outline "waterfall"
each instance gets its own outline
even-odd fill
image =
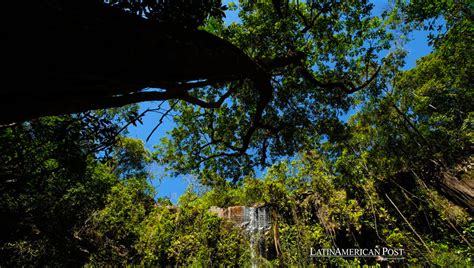
[[[267,230],[271,228],[271,223],[269,209],[268,207],[244,207],[244,212],[243,219],[241,225],[246,231],[251,232],[261,232]]]
[[[256,214],[256,209],[254,208],[249,208],[244,211],[246,211],[245,216],[248,220],[248,225],[246,229],[250,236],[250,248],[252,267],[257,267],[255,260],[257,254],[258,254],[256,250],[256,245],[255,245],[259,238],[257,233],[258,229],[258,218],[257,220],[255,216]]]
[[[220,217],[233,221],[236,225],[241,227],[249,235],[250,248],[252,267],[257,267],[258,257],[265,253],[264,233],[271,228],[270,209],[264,206],[260,207],[254,207],[235,206],[226,208],[215,207],[211,207],[209,211],[216,214]]]
[[[261,255],[264,250],[262,247],[262,234],[271,228],[271,223],[268,211],[268,207],[257,207],[259,208],[251,207],[245,207],[243,221],[241,225],[244,229],[250,236],[250,251],[251,255],[252,267],[257,267],[257,259],[256,257]]]

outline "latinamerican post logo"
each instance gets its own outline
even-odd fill
[[[374,248],[347,248],[343,249],[339,248],[319,248],[321,249],[310,248],[310,256],[318,258],[331,258],[335,257],[350,258],[376,258],[381,260],[398,259],[404,259],[405,251],[401,248],[393,248],[381,247],[377,246]]]

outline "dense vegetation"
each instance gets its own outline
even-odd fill
[[[280,1],[266,4],[240,3],[240,22],[226,26],[219,18],[221,5],[214,5],[198,12],[196,21],[182,23],[211,32],[244,49],[251,59],[268,60],[276,90],[250,140],[245,139],[259,109],[258,96],[247,79],[228,84],[194,89],[190,95],[211,101],[229,87],[234,95],[219,107],[207,109],[182,100],[169,102],[177,126],[154,152],[147,152],[142,141],[126,137],[127,124],[140,122],[137,105],[111,110],[41,118],[0,128],[0,265],[112,265],[143,264],[148,265],[247,266],[256,261],[262,266],[305,266],[325,264],[376,264],[374,259],[311,258],[309,248],[373,248],[377,245],[405,249],[405,264],[473,266],[474,223],[473,164],[473,47],[472,5],[465,1],[422,1],[398,2],[382,16],[371,16],[371,5],[363,1],[332,1],[296,6]],[[226,207],[265,205],[272,210],[272,229],[263,236],[265,247],[253,261],[248,235],[229,221],[209,212],[211,206]],[[167,198],[156,198],[148,166],[154,162],[168,165],[171,173],[192,173],[198,178],[174,206]],[[403,35],[421,27],[431,31],[432,53],[418,60],[415,68],[403,71]],[[304,61],[281,66],[269,60],[288,55],[301,59],[298,53],[305,53]],[[340,114],[358,106],[346,124],[340,120]],[[349,87],[348,81],[367,83],[359,91]],[[255,167],[268,167],[260,179],[255,176]],[[144,10],[125,5],[124,9],[139,13]],[[159,8],[147,16],[162,18]],[[129,1],[110,1],[118,6]],[[324,10],[319,15],[311,13],[317,9]],[[378,58],[390,49],[386,57]]]

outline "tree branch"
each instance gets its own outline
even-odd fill
[[[365,82],[361,85],[356,87],[353,83],[349,81],[345,82],[338,82],[340,81],[332,82],[322,82],[315,78],[309,70],[300,65],[299,70],[301,74],[307,81],[316,86],[321,88],[330,89],[334,90],[339,88],[343,90],[347,94],[351,94],[361,90],[367,87],[377,76],[382,66],[379,66],[374,74]]]
[[[292,52],[290,51],[287,55],[267,60],[262,60],[261,59],[260,64],[264,69],[269,70],[285,67],[292,64],[299,64],[306,58],[306,54],[305,54],[301,52]]]
[[[153,134],[163,122],[164,118],[172,111],[178,102],[179,101],[175,101],[168,110],[164,113],[162,115],[159,120],[158,124],[154,127],[147,137],[146,140],[147,143]]]

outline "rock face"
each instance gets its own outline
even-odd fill
[[[219,217],[227,219],[233,222],[237,225],[243,228],[249,232],[265,231],[271,228],[271,223],[270,212],[269,208],[264,206],[260,207],[254,207],[236,206],[225,208],[214,207],[209,208],[210,212],[218,215]]]

